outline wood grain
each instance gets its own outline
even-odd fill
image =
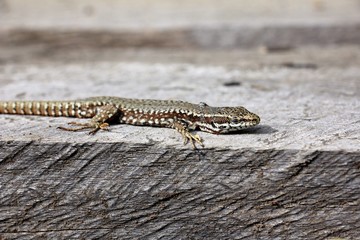
[[[80,239],[109,238],[132,239],[136,238],[171,239],[224,239],[228,238],[237,239],[247,238],[254,239],[279,238],[284,239],[323,239],[342,236],[351,239],[360,235],[360,188],[359,153],[349,152],[305,151],[291,150],[281,151],[273,149],[257,151],[246,149],[234,151],[207,149],[198,151],[173,149],[162,149],[152,145],[132,145],[117,143],[98,143],[70,144],[63,143],[45,144],[33,142],[0,142],[0,180],[1,184],[0,221],[1,236],[5,239],[73,238]]]

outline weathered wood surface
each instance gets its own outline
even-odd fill
[[[304,26],[296,24],[289,24],[285,25],[279,24],[269,25],[263,25],[252,27],[240,25],[223,27],[222,26],[210,27],[206,26],[192,27],[186,27],[171,29],[155,29],[146,31],[140,30],[126,30],[115,31],[103,30],[86,30],[60,29],[53,30],[31,29],[18,29],[0,32],[0,44],[7,46],[16,46],[21,45],[36,46],[40,44],[46,44],[48,48],[86,48],[90,47],[97,48],[119,47],[124,48],[150,48],[184,48],[223,49],[246,48],[263,47],[271,49],[284,49],[307,45],[357,44],[360,40],[360,19],[359,22],[351,23],[345,23],[337,25],[315,23],[309,26]]]
[[[43,1],[0,1],[0,99],[50,99],[69,99],[103,95],[140,98],[179,99],[197,103],[202,101],[214,106],[243,105],[262,117],[261,126],[237,134],[215,135],[199,132],[207,147],[194,151],[188,146],[183,146],[181,137],[175,130],[124,125],[112,126],[110,132],[100,132],[96,135],[64,132],[56,128],[74,119],[0,115],[0,239],[289,239],[360,239],[360,65],[358,1],[264,1],[225,1],[220,6],[216,0],[205,1],[200,9],[196,1],[185,0],[180,2],[160,0],[150,5],[144,1],[115,0]],[[144,47],[139,50],[125,47]]]
[[[219,48],[245,48],[263,46],[277,49],[301,46],[305,44],[315,45],[350,44],[358,44],[360,40],[360,23],[359,4],[357,0],[348,0],[344,1],[334,0],[321,1],[309,0],[298,1],[280,0],[274,1],[256,0],[246,1],[228,0],[220,4],[215,0],[208,0],[199,2],[188,0],[179,1],[158,0],[154,3],[142,0],[133,1],[127,0],[79,0],[71,2],[61,1],[53,1],[45,2],[37,0],[17,1],[1,0],[0,5],[0,44],[9,46],[30,45],[35,48],[42,44],[47,44],[47,48],[56,48],[113,47],[200,48],[210,49]]]
[[[200,58],[192,58],[197,64],[179,64],[198,54],[179,52],[176,59],[169,58],[167,53],[145,51],[140,57],[138,52],[128,53],[129,59],[137,59],[138,63],[117,63],[118,50],[103,56],[96,51],[86,56],[94,56],[84,61],[74,55],[64,62],[61,56],[70,56],[62,52],[52,61],[31,53],[21,61],[0,65],[0,94],[2,99],[66,99],[95,95],[114,95],[126,97],[173,98],[195,102],[204,101],[212,105],[245,105],[263,118],[260,127],[239,134],[217,135],[199,133],[205,140],[206,148],[193,151],[190,146],[183,146],[180,135],[171,129],[152,128],[123,125],[113,126],[111,132],[101,132],[91,137],[84,133],[61,132],[55,127],[66,124],[70,119],[0,115],[0,232],[3,239],[73,238],[80,239],[109,238],[192,239],[329,239],[334,236],[355,239],[360,235],[360,180],[359,125],[360,114],[359,91],[359,49],[354,46],[324,50],[322,56],[313,55],[314,48],[306,48],[295,51],[267,54],[256,52],[238,52],[228,59],[228,54],[217,52],[199,52]],[[224,65],[215,67],[204,65],[211,56]],[[290,59],[301,59],[300,65],[288,64]],[[347,59],[347,65],[338,59]],[[151,63],[152,59],[157,59],[158,64]]]
[[[265,150],[240,149],[231,151],[224,149],[210,149],[195,151],[172,148],[160,148],[156,145],[109,143],[95,143],[73,144],[69,143],[1,142],[1,219],[0,226],[3,238],[27,239],[32,238],[73,238],[80,239],[111,238],[132,239],[136,238],[167,239],[181,238],[186,239],[262,239],[324,239],[336,236],[355,237],[360,235],[359,193],[359,153],[341,152],[282,150],[269,149]]]

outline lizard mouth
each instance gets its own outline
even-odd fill
[[[230,132],[238,131],[244,129],[252,127],[258,125],[259,121],[255,120],[250,120],[252,121],[246,121],[240,124],[234,125],[236,126],[232,126],[227,130]]]
[[[259,124],[260,120],[256,119],[254,120],[252,120],[248,122],[245,122],[245,126],[248,127],[250,127],[255,126]]]
[[[200,129],[203,131],[209,132],[215,134],[226,134],[226,133],[239,131],[243,129],[249,128],[255,126],[259,124],[259,119],[253,119],[255,120],[245,121],[235,124],[230,124],[230,123],[218,126],[217,126],[214,124],[207,126],[200,126]]]

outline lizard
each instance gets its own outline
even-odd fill
[[[104,97],[95,97],[66,101],[0,101],[0,114],[38,115],[39,116],[61,117],[92,118],[87,122],[83,123],[75,122],[68,122],[74,127],[57,127],[66,131],[78,131],[86,129],[91,129],[90,134],[94,134],[99,130],[109,130],[109,125],[114,122],[134,125],[138,125],[173,128],[181,134],[184,140],[184,144],[191,142],[193,148],[196,148],[196,143],[204,147],[203,140],[199,135],[190,133],[193,130],[198,130],[215,134],[220,134],[232,132],[257,125],[260,121],[260,117],[241,106],[235,107],[212,107],[203,102],[196,104],[183,101],[170,100],[137,99],[114,97]]]

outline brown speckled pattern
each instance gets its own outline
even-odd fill
[[[243,107],[213,107],[209,106],[205,103],[195,104],[181,101],[167,100],[133,99],[113,97],[95,97],[71,101],[0,101],[0,114],[38,115],[43,116],[60,117],[93,118],[88,124],[74,123],[71,124],[82,126],[79,128],[60,128],[65,130],[74,131],[81,130],[85,128],[95,128],[91,133],[95,133],[99,129],[107,129],[109,122],[115,121],[121,123],[136,125],[142,125],[174,128],[182,134],[185,140],[190,140],[194,146],[194,141],[202,145],[200,136],[190,134],[189,130],[197,129],[215,134],[226,133],[254,126],[260,122],[260,118]]]

